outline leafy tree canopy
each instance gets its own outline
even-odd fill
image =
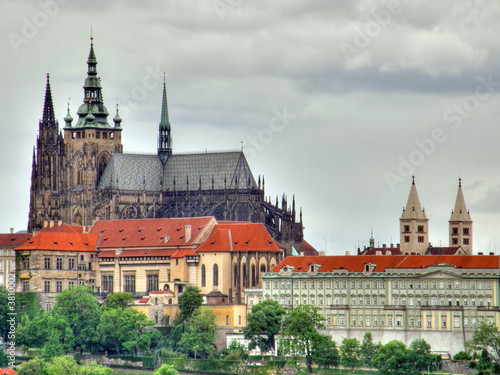
[[[177,370],[175,370],[174,366],[165,364],[163,364],[159,369],[154,372],[154,375],[177,375],[179,374]]]
[[[360,342],[355,338],[347,339],[349,338],[344,338],[342,342],[340,347],[341,359],[341,363],[344,367],[348,368],[353,372],[361,366],[362,362],[360,358]]]
[[[292,355],[296,356],[300,354],[304,355],[307,367],[310,373],[312,372],[313,352],[313,345],[315,341],[320,339],[320,335],[317,330],[324,328],[324,319],[319,313],[319,308],[309,305],[299,305],[288,313],[285,317],[283,322],[283,326],[280,339],[280,348],[284,355]]]
[[[269,299],[261,302],[253,306],[247,317],[247,326],[242,330],[246,339],[250,340],[249,345],[249,349],[254,349],[257,345],[263,353],[275,349],[275,343],[274,336],[280,332],[282,324],[283,318],[286,312],[282,306],[276,301]]]
[[[20,375],[49,375],[46,370],[46,364],[42,359],[37,357],[21,364],[17,369],[17,374]]]
[[[124,309],[134,304],[134,296],[130,293],[120,292],[118,293],[114,293],[107,295],[103,305],[102,306],[102,311],[119,308]]]
[[[317,364],[321,368],[328,369],[332,367],[338,367],[340,363],[340,358],[339,351],[336,345],[336,342],[332,340],[332,337],[328,335],[319,335],[316,340],[313,341],[312,355],[312,359],[313,363]]]
[[[53,310],[53,313],[64,317],[67,321],[75,339],[74,344],[74,348],[80,350],[95,349],[94,342],[96,335],[96,331],[100,318],[100,310],[98,301],[91,293],[91,288],[84,286],[78,286],[70,290],[66,290],[56,296],[56,303]]]
[[[192,315],[194,311],[200,307],[203,303],[203,297],[200,290],[196,287],[190,286],[178,297],[178,303],[180,314],[178,318],[177,317],[178,322],[174,323],[176,325],[180,323],[189,319]]]
[[[493,324],[489,324],[486,320],[482,320],[477,327],[474,332],[472,339],[468,341],[466,345],[468,349],[475,351],[485,351],[491,359],[493,361],[498,364],[500,364],[500,335],[499,328]]]
[[[202,306],[194,311],[190,319],[186,323],[186,329],[182,334],[179,344],[179,347],[183,349],[183,351],[192,355],[196,358],[199,355],[204,358],[213,353],[215,349],[214,345],[217,327],[215,323],[215,316],[212,309],[206,306]]]

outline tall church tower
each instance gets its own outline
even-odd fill
[[[472,255],[473,248],[472,225],[473,223],[469,211],[466,206],[463,192],[461,184],[461,179],[459,179],[459,184],[456,201],[449,222],[449,246],[454,247],[461,246],[468,255]]]
[[[172,155],[172,149],[171,126],[169,121],[167,100],[166,91],[166,85],[164,77],[163,88],[162,106],[161,113],[161,118],[159,126],[158,151],[158,155],[162,163],[165,164],[168,158],[168,157]]]
[[[42,229],[44,221],[56,221],[61,220],[62,194],[64,189],[63,182],[63,139],[59,129],[58,123],[55,119],[50,83],[50,77],[47,73],[47,78],[43,114],[42,118],[39,122],[39,131],[36,144],[36,148],[33,152],[29,211],[28,232],[33,232]]]
[[[405,255],[418,254],[424,254],[429,245],[428,220],[424,209],[422,209],[415,184],[415,179],[413,175],[411,188],[406,207],[403,211],[400,221],[400,240],[401,254]]]
[[[90,225],[95,215],[92,208],[95,206],[94,197],[99,181],[112,154],[122,152],[121,133],[121,119],[117,113],[114,119],[114,127],[108,123],[108,112],[103,102],[101,82],[96,70],[97,60],[94,52],[93,41],[91,36],[90,52],[87,60],[88,70],[84,85],[84,99],[77,112],[78,118],[77,123],[72,125],[73,120],[69,112],[65,118],[64,136],[66,171],[65,176],[67,187],[67,204],[65,209],[64,222],[82,225]]]

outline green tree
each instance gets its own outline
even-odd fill
[[[397,340],[393,340],[385,345],[382,345],[379,349],[373,360],[373,365],[379,370],[382,375],[388,374],[399,375],[410,375],[408,363],[408,357],[409,351],[403,343]]]
[[[98,301],[91,293],[91,288],[84,286],[78,286],[70,290],[66,290],[56,296],[56,303],[53,310],[54,314],[64,317],[67,321],[74,337],[74,349],[82,351],[92,349],[96,350],[95,341],[97,328],[100,318],[100,310]]]
[[[466,345],[468,349],[479,352],[484,350],[488,355],[491,359],[491,360],[500,365],[500,335],[499,328],[496,326],[487,322],[486,320],[481,320],[478,326],[475,330],[472,339],[468,341]]]
[[[371,373],[373,358],[381,345],[374,344],[373,339],[371,332],[366,332],[363,339],[360,350],[362,362],[369,367]]]
[[[148,320],[145,314],[133,309],[128,309],[117,308],[105,310],[102,314],[97,330],[102,348],[105,350],[120,354],[124,352],[135,352],[139,346],[139,341],[143,333],[144,327],[153,325],[154,323]]]
[[[228,347],[224,348],[221,352],[222,357],[226,360],[245,360],[248,358],[248,354],[246,352],[244,345],[239,342],[235,340],[233,340]]]
[[[165,364],[164,363],[161,367],[154,372],[154,375],[177,375],[179,374],[177,370],[175,370],[174,366]]]
[[[63,347],[61,343],[61,335],[57,330],[53,329],[50,334],[48,339],[45,343],[42,350],[41,357],[46,360],[49,360],[55,357],[59,356],[63,356],[65,353]]]
[[[190,286],[178,297],[178,303],[180,314],[177,319],[179,324],[182,321],[186,321],[191,317],[195,310],[199,308],[203,303],[203,297],[200,290],[196,287]]]
[[[319,308],[308,305],[299,305],[288,313],[285,317],[283,323],[280,340],[280,349],[284,355],[304,355],[308,371],[312,373],[313,353],[313,345],[316,340],[320,340],[320,335],[317,330],[324,328],[324,318],[319,313]]]
[[[185,352],[193,355],[196,359],[198,355],[202,358],[205,358],[215,350],[214,344],[217,327],[215,323],[215,316],[212,309],[206,306],[202,306],[195,310],[190,319],[186,323],[186,330],[182,335],[178,346]]]
[[[258,346],[262,353],[275,350],[275,335],[279,333],[281,328],[284,316],[286,312],[282,306],[276,301],[269,299],[261,302],[253,306],[247,317],[247,324],[243,331],[246,340],[250,340],[249,345],[250,350]]]
[[[8,321],[9,317],[8,313],[13,311],[9,311],[8,296],[7,290],[4,285],[0,285],[0,336],[3,341],[8,341],[8,334],[10,327],[10,325]]]
[[[81,365],[77,363],[73,356],[67,356],[54,357],[51,361],[46,364],[46,371],[47,375],[109,375],[113,373],[111,369],[96,363],[96,362],[85,363]]]
[[[0,368],[5,368],[9,364],[9,360],[7,355],[3,349],[4,348],[0,348]]]
[[[101,308],[103,311],[111,309],[115,309],[119,308],[124,309],[133,305],[134,303],[134,298],[132,294],[123,292],[116,293],[108,294]]]
[[[431,353],[431,348],[430,344],[423,339],[416,339],[410,344],[408,357],[407,361],[408,363],[408,367],[411,368],[412,373],[416,375],[420,373],[429,369],[433,371],[438,369],[440,360],[440,356]]]
[[[46,364],[42,359],[37,357],[21,364],[19,368],[18,366],[17,373],[19,375],[49,375],[46,370]]]
[[[340,358],[339,351],[336,345],[331,336],[327,335],[319,335],[317,339],[313,341],[312,355],[312,359],[313,363],[317,364],[321,368],[328,369],[332,367],[338,367],[340,363]]]
[[[341,365],[349,369],[354,372],[358,368],[359,368],[362,363],[360,356],[360,342],[355,338],[347,339],[349,338],[344,338],[342,342],[340,347]]]

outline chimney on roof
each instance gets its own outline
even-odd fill
[[[167,244],[169,241],[170,240],[170,236],[164,236],[164,244]]]
[[[304,257],[302,256],[304,256],[304,252],[300,252],[299,255],[300,256]]]
[[[379,256],[382,255],[382,251],[381,250],[377,250],[375,254],[375,255]]]
[[[483,252],[478,252],[478,255],[483,255]]]
[[[319,251],[319,256],[325,256],[325,251]]]
[[[61,226],[63,222],[60,220],[59,220],[57,224],[59,228]]]
[[[346,251],[345,254],[346,256],[350,256],[350,251]]]
[[[43,228],[47,228],[48,224],[48,221],[44,221],[43,226]]]
[[[489,255],[495,255],[495,253],[494,252],[490,252]]]
[[[394,248],[394,244],[392,242],[390,245],[391,248]]]
[[[14,228],[10,228],[10,234],[14,234]]]
[[[49,223],[49,227],[52,228],[54,226],[54,222],[52,219]]]
[[[384,250],[387,246],[386,244],[383,244],[383,245]]]
[[[185,243],[188,243],[191,239],[191,225],[185,225]]]

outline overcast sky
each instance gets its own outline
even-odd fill
[[[429,219],[430,241],[436,246],[448,246],[448,222],[455,200],[460,177],[474,224],[474,251],[500,251],[500,124],[500,56],[499,29],[500,3],[487,1],[369,1],[253,0],[85,1],[69,0],[11,1],[0,2],[1,24],[0,157],[1,169],[0,232],[27,229],[32,152],[42,114],[46,74],[50,72],[55,111],[62,128],[69,98],[72,117],[82,101],[91,26],[105,103],[113,118],[118,97],[122,119],[124,152],[155,153],[161,102],[161,81],[165,70],[174,152],[233,150],[243,146],[255,177],[265,175],[267,196],[295,195],[297,207],[302,207],[306,239],[318,249],[334,256],[368,245],[371,229],[377,244],[399,243],[399,220],[410,190],[412,173],[416,176],[417,191]]]

